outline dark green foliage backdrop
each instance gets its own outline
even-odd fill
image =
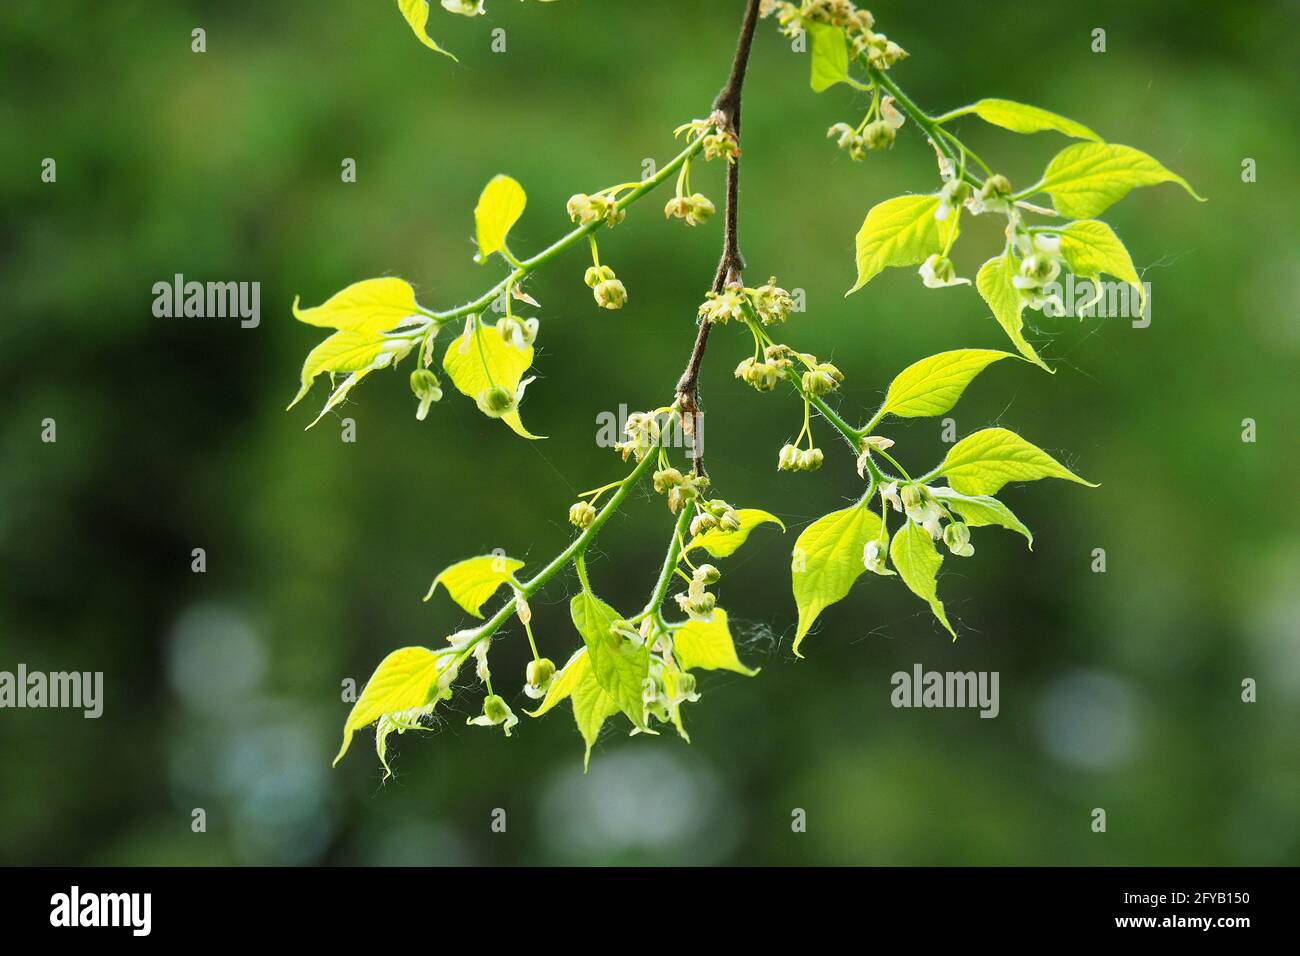
[[[767,863],[1293,863],[1300,860],[1300,644],[1296,518],[1288,495],[1297,467],[1296,17],[1294,4],[1023,3],[877,6],[878,25],[913,54],[893,75],[932,112],[991,95],[1037,102],[1156,155],[1211,199],[1199,206],[1172,185],[1137,191],[1108,215],[1153,289],[1153,323],[1039,318],[1034,340],[1059,374],[1004,362],[981,377],[955,414],[962,433],[996,420],[1015,428],[1103,486],[1030,485],[1005,496],[1038,536],[1032,555],[1011,534],[979,533],[974,561],[948,561],[941,586],[962,639],[954,644],[897,583],[863,579],[792,660],[788,552],[797,529],[858,491],[848,457],[821,428],[829,465],[818,475],[777,475],[775,450],[799,429],[799,406],[784,394],[757,396],[731,377],[749,339],[731,328],[715,336],[704,375],[711,473],[725,498],[782,514],[791,534],[757,531],[720,586],[760,678],[710,677],[687,717],[695,743],[607,735],[582,779],[580,743],[566,709],[507,738],[463,725],[478,695],[461,695],[436,736],[396,739],[398,778],[383,785],[365,737],[333,772],[345,676],[361,681],[390,648],[438,641],[464,623],[448,600],[418,601],[439,567],[498,546],[540,562],[564,545],[573,491],[617,478],[622,466],[594,441],[598,412],[669,401],[720,246],[719,221],[689,232],[648,200],[601,244],[632,296],[622,312],[599,312],[581,282],[583,252],[544,270],[530,287],[545,308],[527,422],[549,440],[527,445],[452,393],[419,424],[403,376],[375,375],[355,394],[356,445],[341,443],[337,417],[304,434],[308,408],[283,413],[314,335],[288,314],[295,293],[314,304],[353,280],[389,273],[413,280],[425,304],[444,308],[486,289],[489,269],[471,263],[473,201],[491,173],[510,172],[531,197],[512,244],[529,252],[561,233],[569,193],[639,176],[643,158],[672,156],[674,125],[703,114],[727,71],[741,2],[493,2],[477,22],[433,12],[431,32],[462,57],[458,66],[418,45],[390,2],[9,2],[0,11],[1,360],[8,394],[0,424],[0,669],[104,670],[106,714],[96,722],[58,711],[0,711],[0,863],[762,862]],[[850,300],[853,234],[872,203],[935,183],[929,147],[908,128],[893,151],[854,165],[823,138],[829,124],[861,115],[863,95],[807,90],[807,61],[763,23],[746,87],[742,238],[751,278],[807,289],[809,307],[784,333],[847,372],[839,407],[858,418],[902,366],[940,349],[1007,345],[973,289],[926,291],[910,270],[887,273]],[[661,501],[642,498],[602,534],[590,572],[606,599],[638,607],[656,572],[669,526]],[[892,710],[888,675],[919,661],[931,668],[1000,670],[1001,716]],[[152,317],[150,286],[178,272],[191,279],[261,281],[263,324]],[[1066,141],[971,128],[971,146],[1022,184]],[[559,661],[576,645],[559,580],[535,603],[539,641]],[[958,271],[969,276],[1000,240],[994,225],[976,222],[956,249]],[[936,423],[924,420],[890,432],[913,462],[942,454]],[[523,675],[524,643],[517,634],[494,651],[497,674]],[[721,204],[720,168],[699,167],[695,184]],[[1108,810],[1109,833],[1089,832],[1091,808]],[[508,52],[488,52],[489,29],[506,28]],[[1259,680],[1259,704],[1238,701],[1246,676]],[[207,549],[209,572],[190,574],[191,548]],[[357,159],[359,182],[340,183],[341,158]],[[57,185],[38,180],[45,156],[58,159]],[[189,52],[193,27],[207,29],[208,53]],[[57,444],[39,442],[43,418],[58,420]],[[508,811],[508,834],[488,831],[495,807]],[[1242,158],[1258,160],[1259,183],[1241,182]],[[794,807],[808,811],[808,833],[789,832]],[[208,833],[190,833],[194,807],[207,809]],[[1244,417],[1258,420],[1258,443],[1240,442]],[[1096,26],[1108,30],[1107,53],[1088,50]],[[1107,549],[1108,573],[1088,570],[1096,547]]]

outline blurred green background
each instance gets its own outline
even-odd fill
[[[788,394],[755,395],[731,376],[750,345],[742,330],[718,329],[703,374],[710,469],[720,496],[782,515],[789,534],[763,528],[729,564],[719,592],[759,678],[709,674],[686,716],[695,743],[605,732],[586,778],[568,706],[505,737],[465,725],[481,694],[463,689],[436,734],[395,738],[397,778],[382,784],[367,732],[335,771],[345,677],[362,682],[385,652],[407,643],[435,644],[467,621],[447,599],[419,600],[441,566],[499,546],[537,566],[570,540],[564,515],[576,492],[618,478],[623,466],[594,440],[599,412],[666,403],[692,343],[694,312],[716,264],[722,216],[693,231],[661,217],[661,191],[600,242],[632,296],[622,312],[598,311],[582,281],[581,248],[535,276],[543,332],[524,417],[548,441],[525,444],[453,391],[419,424],[404,375],[372,375],[342,412],[357,422],[357,443],[342,443],[338,414],[304,432],[324,391],[286,415],[302,358],[321,336],[289,316],[294,294],[314,305],[351,281],[389,273],[412,280],[424,304],[444,308],[477,295],[502,273],[472,262],[472,205],[492,173],[513,174],[531,197],[512,244],[528,254],[563,233],[568,195],[639,176],[643,159],[671,157],[675,125],[706,114],[731,59],[742,2],[488,2],[489,16],[471,21],[433,10],[430,32],[461,57],[459,66],[417,44],[391,2],[6,2],[0,12],[1,360],[8,395],[0,422],[0,669],[104,670],[105,714],[97,722],[66,711],[0,711],[0,862],[61,864],[480,863],[1282,864],[1300,862],[1300,540],[1286,491],[1296,474],[1298,318],[1296,4],[878,4],[877,25],[912,53],[893,76],[934,113],[989,95],[1035,102],[1156,155],[1211,200],[1199,205],[1172,185],[1137,190],[1107,214],[1153,288],[1152,326],[1028,315],[1054,378],[1021,363],[989,369],[955,411],[960,434],[997,421],[1051,450],[1101,488],[1042,482],[1003,496],[1037,534],[1034,553],[1007,532],[977,532],[975,559],[946,561],[940,589],[962,638],[954,644],[898,582],[864,577],[793,658],[788,554],[798,529],[860,491],[850,455],[820,426],[828,466],[814,475],[777,474],[776,450],[799,430],[800,408]],[[887,272],[851,299],[853,234],[874,202],[936,185],[930,148],[908,127],[893,151],[853,164],[824,137],[830,123],[860,118],[868,99],[843,88],[813,96],[806,62],[768,22],[759,26],[745,99],[742,243],[753,282],[774,274],[808,299],[781,334],[846,371],[838,408],[860,420],[901,367],[940,349],[1008,344],[973,289],[925,290],[911,269]],[[596,588],[615,605],[638,608],[656,575],[670,520],[660,500],[640,493],[600,537],[590,568]],[[913,665],[1001,672],[1001,715],[891,709],[889,676]],[[261,282],[262,323],[153,317],[151,285],[173,277]],[[965,120],[961,132],[983,157],[1023,184],[1067,141],[1053,134],[1021,137]],[[540,645],[559,662],[578,644],[567,615],[568,573],[533,602]],[[890,426],[905,460],[922,466],[944,453],[935,420]],[[964,276],[1001,246],[996,223],[971,221],[953,257]],[[526,648],[517,632],[494,648],[494,669],[517,711]],[[692,177],[721,206],[721,168],[711,163]],[[1259,703],[1240,702],[1242,678],[1259,681]],[[57,184],[39,181],[42,158],[57,158]],[[192,548],[207,549],[208,573],[190,573]],[[1090,832],[1092,808],[1108,811],[1108,833]],[[356,158],[358,182],[340,182],[342,158]],[[190,52],[192,28],[207,30],[207,53]],[[44,418],[57,419],[57,444],[40,442]],[[1241,182],[1243,158],[1258,161],[1258,183]],[[507,834],[488,829],[496,807],[508,811]],[[1093,28],[1107,29],[1107,52],[1090,52]],[[1091,573],[1092,549],[1106,549],[1108,572]],[[1258,421],[1258,442],[1241,442],[1242,419]],[[792,809],[807,811],[807,833],[791,833]],[[207,833],[190,832],[196,807],[207,810]]]

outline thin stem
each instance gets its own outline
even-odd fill
[[[799,373],[792,368],[787,368],[785,372],[787,380],[791,383],[797,393],[806,399],[811,405],[817,409],[818,413],[842,435],[846,442],[856,455],[860,450],[859,445],[861,434],[836,413],[821,397],[808,394],[803,388]]]
[[[580,559],[591,540],[596,537],[604,523],[617,511],[632,489],[658,461],[656,454],[648,452],[632,471],[620,484],[616,492],[601,509],[588,527],[536,575],[520,585],[517,593],[508,600],[483,624],[477,628],[463,646],[467,650],[493,634],[515,613],[519,594],[526,598],[531,597],[571,562]],[[579,573],[585,580],[585,568]]]
[[[683,532],[688,526],[694,510],[694,502],[686,502],[678,516],[658,579],[642,615],[657,614],[665,599],[674,573],[677,569],[683,548],[682,544]]]
[[[566,251],[581,240],[606,225],[603,219],[577,227],[535,255],[519,262],[513,271],[476,299],[450,310],[425,312],[429,317],[441,324],[484,310],[506,289],[543,265]],[[628,207],[676,173],[680,167],[702,149],[702,139],[697,138],[651,177],[637,184],[616,203],[621,211]]]
[[[938,121],[921,110],[889,76],[886,72],[869,66],[868,73],[872,80],[892,95],[902,112],[912,119],[915,124],[922,129],[934,144],[936,148],[956,166],[959,162],[958,158],[939,127]],[[963,178],[977,188],[983,185],[982,180],[967,171]]]

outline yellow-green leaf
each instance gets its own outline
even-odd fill
[[[474,400],[483,392],[495,384],[512,394],[517,393],[523,376],[531,364],[534,352],[532,345],[521,350],[507,342],[493,329],[484,327],[480,320],[470,319],[464,332],[448,346],[442,364],[458,390]],[[522,437],[533,439],[544,437],[533,434],[522,424],[517,407],[501,416],[501,421]]]
[[[1041,108],[1004,99],[986,98],[977,102],[970,109],[982,119],[989,123],[1011,131],[1027,134],[1045,130],[1055,130],[1072,137],[1100,142],[1100,137],[1083,124]]]
[[[846,295],[854,293],[886,268],[913,265],[923,262],[929,255],[941,252],[948,243],[949,237],[958,231],[958,215],[950,214],[945,220],[937,220],[934,215],[939,206],[938,196],[930,195],[906,195],[887,200],[873,207],[868,213],[856,237],[857,282]]]
[[[890,546],[890,558],[900,577],[909,589],[928,604],[935,616],[949,633],[956,639],[955,632],[947,618],[943,603],[937,597],[937,575],[943,560],[928,532],[912,521],[906,521],[903,528],[895,534]]]
[[[819,93],[836,84],[847,80],[849,60],[847,38],[842,28],[828,24],[806,21],[804,27],[810,39],[810,54],[811,66],[810,83],[813,91]]]
[[[447,567],[435,577],[424,600],[428,601],[433,595],[438,585],[442,584],[456,603],[473,616],[482,618],[481,607],[502,585],[510,582],[515,572],[524,566],[524,562],[499,555],[485,555],[464,560]]]
[[[477,241],[481,261],[504,248],[507,234],[523,213],[526,205],[526,195],[520,184],[513,178],[499,174],[492,179],[483,190],[474,211]]]
[[[1033,536],[1029,530],[1004,503],[989,495],[964,495],[950,488],[935,486],[930,489],[949,509],[956,512],[966,524],[972,527],[997,526],[1020,533],[1027,539],[1029,549],[1032,550]]]
[[[1085,219],[1096,216],[1136,187],[1172,182],[1179,184],[1196,200],[1204,201],[1184,178],[1172,172],[1146,153],[1124,145],[1100,143],[1078,143],[1065,148],[1050,161],[1037,190],[1051,194],[1057,212],[1070,218]]]
[[[738,529],[726,533],[719,528],[711,529],[692,538],[685,548],[687,552],[701,547],[715,558],[729,557],[744,544],[753,529],[764,523],[776,523],[784,533],[785,527],[781,520],[768,512],[758,509],[737,509],[735,513],[740,525]]]
[[[384,349],[385,341],[381,334],[343,330],[329,336],[309,353],[302,368],[300,390],[287,408],[293,408],[308,392],[316,377],[322,373],[356,372],[365,369],[369,369]]]
[[[747,667],[739,660],[729,628],[726,612],[719,608],[713,611],[712,619],[708,623],[691,620],[673,633],[674,655],[682,669],[728,670],[748,676],[755,676],[761,669]]]
[[[439,46],[428,34],[426,28],[430,13],[430,7],[427,0],[396,0],[400,11],[419,40],[426,46],[455,60],[457,59],[454,55]]]
[[[393,652],[383,659],[365,686],[360,697],[354,705],[345,724],[342,745],[333,762],[336,766],[348,749],[354,733],[387,715],[400,713],[424,707],[436,697],[439,673],[443,657],[424,647],[406,647]]]
[[[363,333],[375,334],[392,330],[402,325],[407,319],[422,316],[423,312],[409,283],[397,278],[380,278],[360,281],[351,285],[337,293],[320,306],[304,309],[299,308],[300,297],[295,297],[292,310],[296,319],[307,324]]]
[[[1002,351],[979,349],[961,349],[939,353],[920,360],[902,371],[890,384],[881,412],[901,417],[939,416],[953,408],[973,378],[990,364],[1014,356]]]
[[[1025,304],[1018,289],[1013,284],[1012,280],[1018,272],[1019,266],[1012,254],[1008,252],[985,262],[976,276],[977,289],[1012,342],[1023,356],[1048,371],[1053,372],[1024,338],[1022,316]]]
[[[798,611],[798,624],[793,647],[794,654],[799,657],[799,646],[822,610],[844,598],[858,577],[864,573],[863,551],[867,541],[881,536],[881,519],[863,505],[856,505],[823,516],[805,528],[796,541],[792,554],[792,588]]]
[[[1082,220],[1068,224],[1060,230],[1060,251],[1074,273],[1093,282],[1097,289],[1095,301],[1103,294],[1098,280],[1103,273],[1115,276],[1133,287],[1139,295],[1139,315],[1145,308],[1145,290],[1127,249],[1109,225],[1099,220]]]
[[[585,743],[584,772],[588,764],[592,748],[606,719],[621,712],[618,703],[601,689],[592,667],[588,649],[584,646],[576,651],[567,663],[556,675],[542,703],[536,711],[529,712],[531,717],[539,717],[566,699],[571,701],[575,722]]]
[[[649,672],[649,648],[644,644],[637,644],[611,631],[610,626],[622,616],[584,587],[570,602],[571,617],[588,650],[596,682],[637,727],[645,728],[643,694],[643,683]]]
[[[1007,482],[1036,480],[1050,477],[1063,479],[1093,487],[1097,486],[1079,477],[1042,450],[1013,432],[1003,428],[991,428],[978,431],[961,440],[949,450],[937,473],[946,477],[952,488],[965,495],[995,495]]]

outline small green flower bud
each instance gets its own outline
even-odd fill
[[[1020,272],[1022,276],[1041,285],[1049,282],[1056,278],[1060,268],[1056,258],[1040,253],[1036,253],[1025,258],[1021,263]]]
[[[941,202],[951,206],[961,205],[970,195],[971,190],[969,184],[963,180],[952,180],[944,184],[940,194]]]
[[[675,675],[676,693],[682,700],[687,700],[695,697],[697,692],[697,683],[694,675],[687,672],[681,672]]]
[[[583,529],[590,527],[597,514],[596,508],[589,502],[584,499],[573,504],[569,510],[568,518],[571,524],[578,528]]]
[[[700,193],[696,193],[689,197],[689,209],[685,217],[687,224],[692,226],[701,224],[709,219],[715,213],[715,206],[707,197]]]
[[[611,278],[601,282],[594,287],[593,296],[598,305],[605,309],[616,310],[622,308],[628,297],[627,290],[621,281]]]
[[[510,713],[509,707],[501,696],[493,694],[484,699],[483,715],[494,724],[504,723]]]
[[[896,130],[887,120],[876,120],[866,126],[863,131],[861,139],[866,148],[872,151],[891,148],[896,140]]]
[[[718,582],[721,577],[721,573],[714,565],[705,563],[698,566],[695,570],[693,576],[695,580],[701,582],[704,586],[709,586]]]
[[[494,385],[479,393],[476,399],[476,404],[482,412],[490,417],[499,418],[516,407],[516,397],[503,387]]]
[[[734,510],[730,510],[718,518],[719,528],[725,533],[730,533],[739,530],[741,526],[740,520]]]
[[[1012,190],[1008,178],[1001,174],[994,174],[988,178],[978,193],[980,199],[985,200],[996,198],[1002,198],[1010,195]]]
[[[701,512],[693,517],[689,530],[692,535],[698,535],[717,527],[719,523],[719,519],[706,512]]]
[[[824,454],[820,448],[811,448],[802,453],[801,460],[801,469],[811,471],[820,469],[824,460]]]
[[[419,401],[419,406],[417,410],[417,419],[422,421],[426,418],[428,410],[431,404],[441,399],[443,393],[437,376],[429,370],[421,368],[412,372],[410,378],[410,388]]]
[[[794,444],[786,444],[780,449],[778,460],[778,471],[795,471],[798,460],[800,451]]]
[[[605,265],[597,266],[593,265],[586,270],[584,274],[584,283],[593,289],[603,281],[615,278],[615,274],[611,267]]]
[[[915,484],[908,484],[901,487],[900,496],[904,509],[909,511],[923,508],[929,499],[928,493],[923,486]]]
[[[965,523],[953,521],[946,525],[943,532],[943,541],[952,554],[959,556],[971,556],[975,551],[969,543],[970,539],[969,528]]]
[[[804,391],[811,396],[820,396],[834,390],[842,380],[843,376],[836,367],[827,363],[823,363],[803,373],[801,380]]]
[[[655,471],[652,478],[655,493],[662,494],[669,489],[681,484],[684,478],[678,469],[672,467]]]
[[[551,683],[556,672],[556,668],[553,662],[547,658],[540,658],[532,661],[527,665],[526,672],[527,685],[535,690],[544,692]]]

